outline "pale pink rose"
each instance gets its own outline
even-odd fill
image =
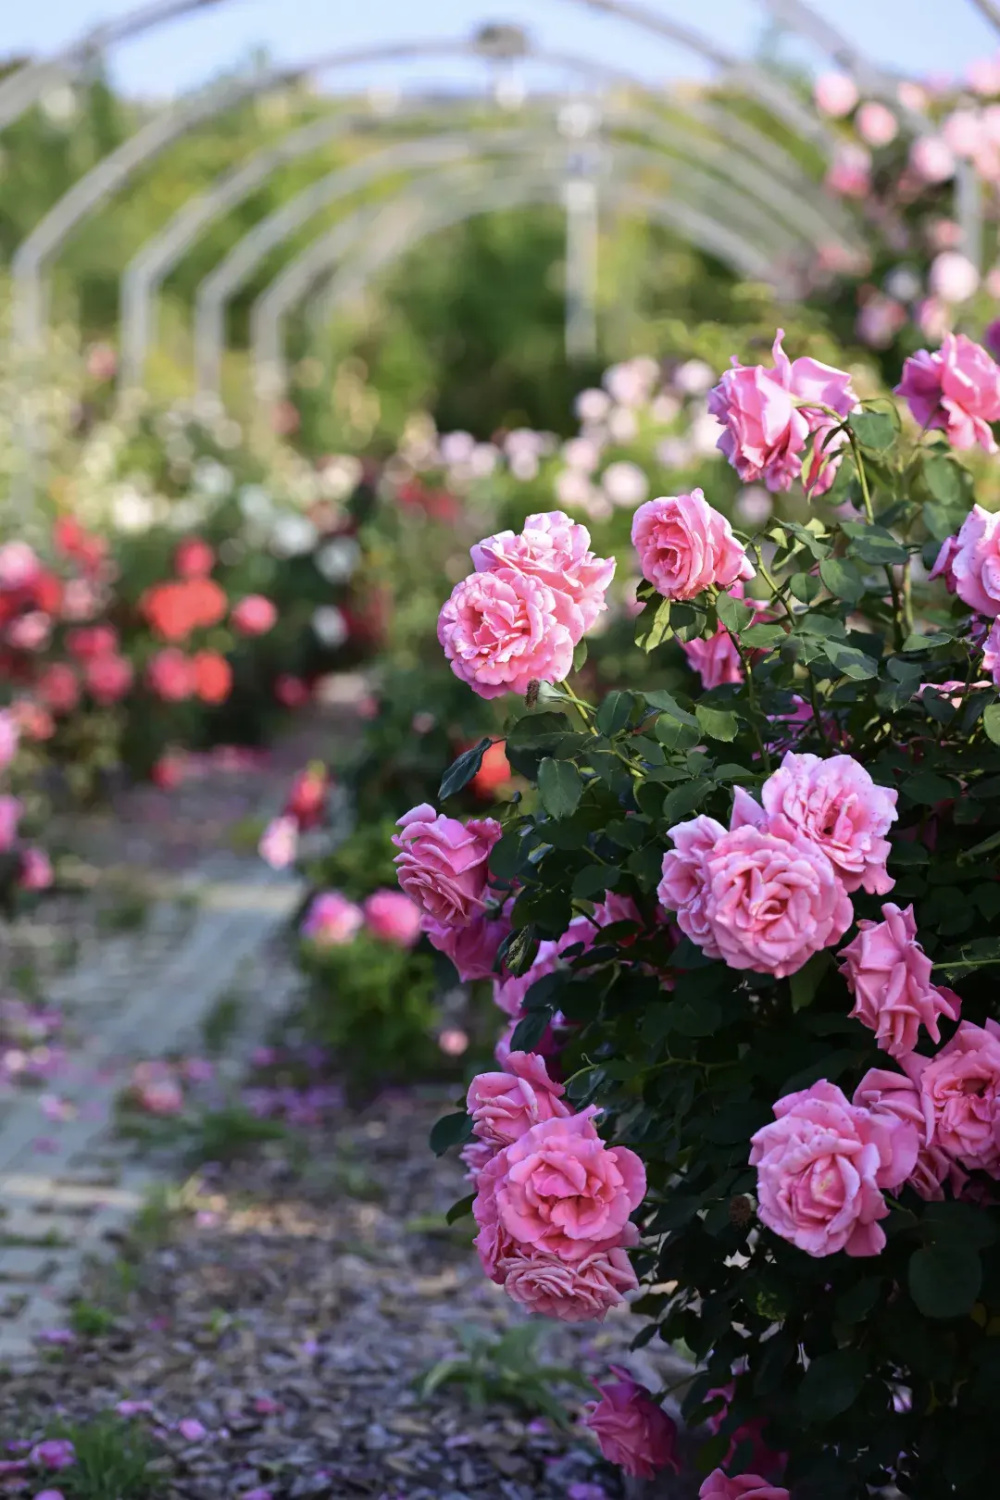
[[[616,1247],[626,1232],[630,1215],[645,1196],[645,1172],[639,1157],[625,1147],[607,1148],[587,1113],[542,1121],[500,1152],[482,1173],[473,1213],[481,1226],[495,1220],[501,1232],[517,1245],[551,1253],[570,1263],[579,1262],[596,1249]]]
[[[996,619],[991,628],[984,645],[984,651],[982,664],[983,670],[989,673],[994,684],[1000,686],[1000,619]]]
[[[1000,1027],[991,1018],[984,1029],[964,1020],[952,1038],[931,1060],[912,1053],[902,1065],[933,1110],[935,1141],[952,1160],[969,1170],[980,1169],[1000,1178]]]
[[[778,978],[797,972],[814,954],[839,940],[854,918],[851,904],[837,873],[827,856],[781,817],[769,818],[765,828],[747,824],[725,833],[704,857],[704,914],[717,952],[730,967],[774,974]]]
[[[363,904],[364,919],[369,931],[382,940],[404,948],[412,948],[418,940],[421,932],[421,914],[417,905],[404,893],[388,889],[380,889],[370,895]]]
[[[86,662],[84,668],[84,681],[91,695],[97,703],[103,706],[109,706],[121,700],[128,692],[132,684],[134,675],[131,663],[123,656],[114,653],[98,656]]]
[[[742,684],[744,677],[740,656],[730,632],[720,624],[710,638],[680,642],[689,666],[699,675],[703,688],[707,691],[724,684]]]
[[[425,915],[422,920],[422,928],[432,945],[450,959],[463,983],[493,977],[495,963],[500,946],[511,930],[509,919],[503,915],[492,917],[482,914],[463,926],[455,926]]]
[[[905,306],[894,298],[878,293],[869,296],[861,307],[856,322],[856,329],[859,339],[871,348],[880,349],[888,348],[896,335],[907,323],[908,315]]]
[[[858,110],[855,120],[855,125],[860,136],[868,145],[877,149],[889,144],[897,137],[899,126],[896,117],[891,110],[878,101],[868,101]]]
[[[491,850],[502,834],[501,825],[494,819],[473,819],[464,824],[457,819],[437,814],[430,804],[418,804],[398,820],[399,833],[393,836],[393,842],[400,852],[394,860],[400,885],[426,915],[447,926],[462,927],[484,913],[488,892],[488,862]]]
[[[563,1086],[549,1078],[544,1058],[537,1054],[512,1051],[503,1071],[478,1074],[472,1081],[467,1092],[467,1109],[474,1122],[474,1134],[496,1147],[508,1146],[541,1121],[570,1115],[572,1111],[562,1100]]]
[[[482,697],[490,700],[511,691],[523,695],[532,681],[559,682],[571,671],[574,648],[584,633],[583,616],[568,594],[554,590],[537,578],[505,568],[493,572],[472,574],[456,586],[440,613],[437,636],[455,675],[467,683]]]
[[[51,638],[52,620],[49,614],[41,610],[32,610],[15,618],[6,630],[7,640],[15,649],[36,652],[44,648]]]
[[[940,1043],[939,1016],[958,1021],[961,1003],[953,991],[931,983],[932,965],[917,938],[912,904],[904,910],[889,902],[882,907],[883,922],[860,920],[858,936],[837,955],[842,973],[855,1002],[851,1015],[875,1032],[878,1045],[894,1057],[901,1058],[914,1051],[922,1024],[935,1045]]]
[[[587,529],[560,511],[528,515],[520,534],[508,530],[486,538],[471,549],[471,557],[477,573],[505,570],[536,578],[554,592],[566,594],[579,611],[582,633],[590,629],[606,607],[605,595],[615,572],[616,560],[598,557],[590,549],[590,535]]]
[[[813,88],[813,96],[817,109],[822,113],[832,118],[843,118],[852,112],[858,103],[859,97],[857,86],[851,76],[839,72],[829,71],[821,74],[816,78]]]
[[[928,285],[931,293],[947,304],[958,304],[966,301],[974,295],[979,286],[980,278],[977,268],[968,257],[957,251],[945,251],[937,256],[931,265],[928,277]]]
[[[616,1247],[596,1251],[579,1262],[570,1265],[555,1255],[517,1250],[503,1261],[504,1289],[511,1298],[532,1313],[568,1322],[603,1321],[609,1310],[626,1302],[625,1294],[638,1290],[638,1281],[625,1249]]]
[[[920,137],[913,142],[909,154],[909,165],[922,183],[935,184],[946,181],[954,175],[956,163],[954,155],[947,143],[942,137],[925,135]]]
[[[264,595],[256,594],[244,597],[233,608],[230,615],[230,621],[236,631],[245,636],[257,636],[269,632],[277,622],[278,612],[273,602]]]
[[[922,1094],[915,1083],[904,1074],[881,1069],[871,1069],[861,1080],[852,1099],[854,1105],[870,1110],[874,1114],[887,1114],[913,1126],[917,1132],[918,1148],[916,1163],[906,1182],[926,1201],[940,1201],[944,1199],[943,1183],[949,1180],[956,1197],[960,1194],[966,1180],[966,1174],[936,1142],[934,1109],[930,1098]]]
[[[782,347],[783,330],[778,330],[773,347],[774,368],[733,366],[708,395],[708,409],[726,428],[717,444],[745,483],[762,479],[771,492],[788,490],[799,476],[807,490],[819,497],[831,487],[841,458],[842,442],[826,442],[836,420],[809,402],[819,403],[845,417],[859,405],[848,374],[805,356],[790,362]]]
[[[13,761],[17,753],[20,737],[20,730],[16,717],[9,709],[0,709],[0,771],[5,770]]]
[[[282,816],[271,820],[259,841],[258,852],[261,858],[274,869],[283,869],[289,867],[297,856],[299,832],[297,820],[293,817]]]
[[[914,309],[913,319],[922,336],[932,341],[941,341],[950,330],[951,322],[951,313],[947,305],[936,298],[928,297],[919,301]]]
[[[28,544],[20,541],[12,541],[0,546],[0,589],[14,590],[26,587],[34,581],[42,568],[36,553]]]
[[[0,852],[7,852],[14,846],[17,836],[18,825],[23,813],[23,805],[19,799],[8,794],[0,795]]]
[[[843,197],[863,199],[871,192],[871,155],[867,149],[853,142],[845,142],[838,145],[824,179],[824,184],[828,191]]]
[[[956,582],[952,569],[952,562],[958,546],[958,539],[956,535],[945,539],[939,551],[933,567],[928,576],[930,581],[942,576],[949,592],[954,593],[956,589]]]
[[[708,816],[700,815],[692,820],[674,826],[668,831],[675,847],[664,855],[662,863],[662,877],[657,889],[657,897],[661,907],[667,912],[674,912],[680,931],[697,944],[709,958],[719,958],[721,954],[706,914],[706,857],[725,835],[726,831],[722,825]]]
[[[693,598],[710,586],[728,590],[737,580],[754,578],[754,570],[743,548],[733,535],[729,520],[706,503],[702,490],[696,489],[690,493],[674,497],[659,497],[640,506],[634,515],[631,536],[643,575],[663,597],[678,600]]]
[[[969,607],[990,618],[1000,616],[1000,512],[990,513],[977,504],[971,510],[955,538],[949,564],[955,592]]]
[[[680,1468],[676,1455],[677,1427],[658,1403],[651,1398],[647,1389],[635,1382],[623,1367],[610,1366],[616,1381],[605,1385],[595,1385],[602,1400],[586,1405],[583,1422],[595,1435],[604,1458],[620,1467],[630,1476],[652,1480],[658,1471],[668,1466],[677,1474]]]
[[[991,454],[997,449],[989,424],[1000,419],[1000,369],[985,349],[963,334],[945,333],[940,350],[932,354],[922,349],[904,362],[901,383],[894,389],[905,399],[916,422],[926,430],[943,429],[952,447],[965,450],[977,444]]]
[[[21,850],[21,868],[18,883],[23,890],[44,890],[50,888],[54,879],[54,874],[50,859],[45,851],[31,845]]]
[[[839,1088],[823,1079],[807,1089],[785,1096],[774,1105],[775,1121],[759,1130],[751,1140],[750,1165],[757,1168],[758,1217],[774,1232],[815,1258],[845,1250],[851,1256],[877,1255],[885,1245],[885,1236],[878,1222],[889,1213],[882,1190],[895,1191],[914,1169],[918,1148],[918,1131],[907,1122],[851,1105]]]
[[[897,792],[875,784],[868,772],[851,755],[837,755],[824,759],[811,754],[786,753],[779,769],[768,778],[761,791],[762,804],[769,816],[783,815],[791,825],[826,854],[849,894],[860,887],[870,894],[884,895],[895,885],[885,868],[891,846],[884,836],[896,818]]]
[[[699,1493],[698,1500],[790,1500],[790,1491],[786,1488],[773,1485],[758,1474],[748,1473],[729,1478],[720,1467],[709,1474],[702,1484]]]
[[[351,943],[363,924],[364,918],[361,909],[337,890],[321,893],[314,897],[300,928],[301,936],[320,947],[340,946]]]

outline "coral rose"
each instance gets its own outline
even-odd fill
[[[579,612],[581,634],[590,629],[606,607],[605,595],[615,572],[616,560],[597,557],[590,549],[590,535],[585,526],[574,522],[562,511],[528,515],[519,535],[509,530],[486,538],[471,549],[471,557],[477,573],[507,570],[538,579],[552,590],[566,595]]]
[[[652,499],[638,508],[633,519],[631,538],[636,549],[642,574],[662,596],[675,600],[686,600],[694,597],[710,586],[726,590],[738,581],[754,578],[754,570],[743,548],[733,535],[729,520],[706,503],[702,490],[696,489],[689,494]]]
[[[714,819],[702,814],[694,819],[674,826],[668,832],[676,847],[664,855],[662,863],[662,877],[657,889],[657,899],[665,912],[674,912],[680,931],[697,944],[708,957],[717,958],[722,956],[705,911],[706,883],[705,858],[726,834],[725,828]]]
[[[952,991],[931,984],[932,964],[918,941],[912,904],[904,910],[889,902],[882,907],[883,922],[860,920],[858,936],[838,954],[838,962],[855,1003],[851,1014],[875,1032],[878,1045],[897,1059],[914,1051],[922,1024],[935,1045],[940,1043],[939,1016],[958,1021],[961,1001]]]
[[[932,353],[922,349],[904,361],[901,382],[895,389],[906,401],[915,420],[923,429],[943,429],[952,447],[967,450],[977,444],[990,454],[997,451],[990,424],[1000,419],[1000,369],[985,349],[963,334],[945,333],[940,351]]]
[[[107,706],[119,701],[126,695],[133,682],[134,674],[131,663],[122,656],[113,653],[98,656],[86,662],[84,669],[84,679],[88,690],[97,703]]]
[[[1000,513],[992,513],[975,504],[963,523],[955,539],[950,558],[942,571],[949,571],[956,593],[969,607],[990,618],[1000,616]]]
[[[341,946],[352,942],[363,923],[363,913],[357,905],[337,891],[319,893],[313,900],[300,928],[301,936],[321,947]]]
[[[412,948],[419,939],[421,930],[421,916],[419,908],[406,894],[389,889],[378,889],[363,902],[364,919],[368,930],[381,940],[403,948]]]
[[[704,1480],[699,1491],[698,1500],[790,1500],[790,1492],[786,1488],[773,1485],[757,1474],[747,1473],[731,1478],[727,1476],[721,1468],[717,1468]]]
[[[436,633],[454,674],[487,700],[511,692],[523,695],[532,681],[558,682],[571,671],[574,648],[584,633],[583,616],[568,594],[551,588],[539,578],[505,568],[492,572],[472,574],[456,586],[440,613]]]
[[[232,669],[226,658],[213,651],[202,651],[195,654],[192,660],[195,694],[204,702],[211,704],[220,704],[227,699],[231,691],[233,678]]]
[[[492,978],[500,945],[510,933],[510,921],[504,916],[492,917],[482,914],[463,926],[453,926],[427,916],[423,917],[423,930],[433,946],[451,960],[462,983]]]
[[[232,609],[230,619],[234,629],[244,636],[257,636],[266,633],[272,629],[277,619],[277,610],[272,601],[262,595],[257,594],[244,597]]]
[[[151,690],[166,702],[177,702],[187,700],[194,692],[195,680],[192,660],[176,647],[168,647],[155,654],[148,663],[146,675]]]
[[[852,1106],[838,1087],[822,1079],[808,1089],[785,1096],[774,1105],[775,1121],[761,1128],[751,1139],[750,1165],[757,1167],[758,1216],[772,1231],[816,1258],[844,1250],[853,1257],[879,1254],[886,1240],[878,1222],[889,1213],[882,1190],[896,1190],[915,1168],[918,1146],[917,1130],[903,1120]]]
[[[638,1281],[625,1249],[618,1247],[609,1250],[600,1250],[571,1265],[552,1254],[526,1253],[519,1249],[503,1260],[504,1289],[511,1298],[530,1312],[568,1322],[603,1321],[608,1311],[625,1302],[625,1294],[638,1290]]]
[[[595,1434],[603,1457],[621,1467],[630,1476],[651,1480],[659,1470],[669,1465],[676,1474],[680,1471],[675,1452],[677,1434],[676,1425],[645,1388],[636,1383],[622,1366],[610,1366],[617,1381],[604,1385],[595,1385],[602,1399],[586,1406],[582,1422]]]
[[[824,759],[811,754],[786,753],[779,769],[765,781],[760,797],[768,815],[783,815],[791,825],[827,855],[849,893],[861,887],[870,894],[885,895],[894,885],[885,868],[891,844],[883,837],[896,817],[897,792],[877,785],[866,770],[850,755],[837,755]]]
[[[1000,1026],[990,1018],[984,1029],[964,1020],[950,1041],[931,1059],[912,1054],[902,1062],[905,1072],[917,1085],[924,1100],[934,1112],[934,1141],[957,1163],[969,1170],[981,1169],[1000,1179]]]
[[[488,890],[488,862],[491,850],[502,834],[501,825],[494,819],[473,819],[464,824],[456,819],[437,814],[430,804],[419,804],[398,820],[399,833],[393,836],[393,843],[400,850],[394,861],[400,886],[418,905],[426,915],[448,926],[465,926],[484,912]]]
[[[876,1114],[887,1114],[913,1126],[917,1130],[918,1150],[916,1164],[906,1182],[926,1201],[939,1201],[944,1198],[943,1183],[949,1179],[956,1195],[960,1194],[967,1175],[936,1142],[934,1109],[932,1103],[906,1075],[882,1069],[871,1069],[865,1074],[854,1093],[852,1103]]]
[[[199,577],[192,579],[180,586],[185,590],[187,607],[194,627],[208,629],[221,622],[225,616],[228,606],[228,599],[222,587],[212,579]]]
[[[503,1072],[490,1072],[477,1075],[470,1084],[467,1095],[467,1109],[474,1122],[473,1134],[497,1147],[508,1146],[541,1121],[570,1115],[572,1111],[562,1100],[563,1086],[549,1078],[544,1058],[534,1053],[511,1051]]]

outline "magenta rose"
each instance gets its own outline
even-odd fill
[[[976,504],[963,523],[956,538],[950,561],[951,574],[957,594],[969,607],[990,618],[1000,616],[1000,513],[991,513]]]
[[[573,651],[584,632],[582,615],[567,593],[552,589],[538,578],[506,568],[492,572],[474,573],[457,585],[439,615],[437,636],[455,675],[472,687],[482,698],[493,699],[511,691],[523,695],[532,681],[557,682],[565,678],[572,668]]]
[[[569,1264],[556,1255],[518,1249],[503,1261],[505,1292],[530,1312],[568,1322],[603,1321],[608,1311],[625,1303],[625,1294],[639,1289],[637,1279],[624,1247],[596,1250],[581,1261]]]
[[[451,960],[462,983],[493,977],[498,952],[501,944],[510,932],[510,920],[501,913],[495,917],[482,913],[464,926],[452,926],[427,916],[422,919],[423,930],[433,946]]]
[[[631,536],[643,575],[663,597],[678,600],[692,599],[711,585],[726,590],[739,580],[750,580],[756,574],[743,548],[734,536],[728,519],[708,505],[701,490],[696,488],[689,494],[653,499],[640,506],[634,514]]]
[[[892,1115],[917,1130],[918,1148],[916,1164],[906,1182],[926,1201],[939,1201],[944,1198],[943,1183],[949,1180],[956,1197],[960,1194],[966,1180],[966,1174],[936,1142],[934,1110],[931,1102],[906,1075],[882,1069],[872,1069],[862,1078],[851,1102],[874,1113]]]
[[[474,1122],[474,1134],[498,1147],[508,1146],[541,1121],[570,1115],[572,1111],[562,1100],[563,1086],[549,1078],[544,1058],[537,1054],[512,1051],[502,1072],[488,1072],[474,1077],[467,1092],[467,1109]]]
[[[779,769],[764,783],[760,797],[769,816],[783,815],[789,824],[825,853],[849,893],[861,887],[870,894],[886,894],[894,885],[885,868],[891,846],[884,836],[896,817],[897,792],[877,785],[866,770],[850,755],[835,755],[824,760],[812,754],[786,753]]]
[[[636,1383],[623,1367],[611,1366],[616,1381],[605,1385],[595,1385],[602,1400],[586,1405],[583,1422],[595,1435],[603,1457],[634,1477],[652,1480],[658,1471],[669,1465],[676,1474],[680,1469],[675,1453],[677,1434],[676,1425],[644,1387]]]
[[[981,1169],[1000,1179],[1000,1026],[991,1018],[984,1029],[964,1020],[952,1038],[931,1060],[913,1053],[902,1062],[905,1070],[933,1111],[935,1141],[953,1160],[968,1170]]]
[[[838,954],[838,962],[855,1003],[851,1014],[875,1032],[878,1045],[894,1057],[901,1058],[914,1051],[922,1024],[935,1045],[940,1042],[939,1016],[958,1021],[961,1001],[953,991],[931,984],[932,965],[917,938],[912,904],[904,910],[889,902],[882,907],[883,922],[860,920],[858,936]]]
[[[1000,369],[985,349],[963,334],[945,333],[940,350],[932,354],[922,349],[904,362],[901,381],[895,391],[907,401],[914,419],[923,429],[944,429],[951,446],[967,450],[977,444],[990,454],[997,451],[990,424],[1000,419]]]
[[[717,958],[722,956],[706,914],[707,877],[705,870],[705,858],[725,835],[726,829],[715,820],[703,814],[694,819],[674,826],[668,832],[676,847],[664,855],[662,863],[662,877],[657,889],[657,897],[661,907],[667,912],[674,912],[679,929],[703,950],[707,957]]]
[[[359,907],[339,892],[331,891],[318,894],[311,903],[300,930],[302,937],[321,947],[341,946],[352,942],[363,923],[363,913]]]
[[[824,853],[780,816],[760,828],[747,823],[724,834],[704,857],[704,914],[715,948],[729,967],[773,974],[779,978],[795,973],[816,953],[839,940],[853,919],[852,907],[834,867]]]
[[[697,639],[680,643],[689,666],[699,675],[703,688],[707,691],[724,684],[740,685],[744,679],[741,660],[731,634],[724,626],[719,625],[713,635],[706,639]]]
[[[773,347],[774,368],[744,367],[735,362],[708,396],[708,408],[725,429],[717,445],[746,483],[762,479],[770,491],[786,491],[800,475],[806,489],[819,496],[831,487],[841,458],[842,441],[826,441],[837,422],[823,406],[844,418],[859,405],[848,374],[807,357],[790,362],[782,347],[783,330],[778,330]]]
[[[556,941],[543,941],[539,945],[534,961],[526,972],[520,976],[508,975],[494,982],[493,1000],[506,1015],[516,1020],[520,1017],[527,992],[537,980],[554,971],[559,966],[559,949]]]
[[[590,629],[606,606],[605,594],[615,573],[616,560],[598,557],[590,549],[590,536],[586,527],[573,521],[561,510],[527,516],[520,535],[508,530],[486,538],[470,550],[477,574],[507,570],[538,579],[550,589],[567,595],[579,612],[582,633]]]
[[[786,1488],[773,1485],[757,1474],[745,1474],[729,1478],[720,1467],[707,1476],[699,1491],[699,1500],[790,1500],[790,1492]]]
[[[757,1168],[758,1217],[774,1232],[815,1258],[845,1250],[851,1257],[880,1254],[886,1238],[878,1222],[889,1213],[882,1190],[895,1191],[914,1169],[918,1148],[917,1129],[896,1117],[875,1114],[851,1104],[839,1088],[823,1079],[807,1089],[785,1096],[774,1105],[775,1121],[759,1130],[751,1140],[750,1165]]]
[[[500,824],[494,819],[473,819],[465,824],[456,819],[437,814],[430,804],[420,804],[404,814],[397,824],[400,832],[393,836],[393,842],[400,851],[394,860],[400,885],[427,916],[446,926],[459,927],[469,924],[484,911],[488,889],[488,861],[491,850],[503,833]]]
[[[421,913],[419,908],[409,896],[401,892],[383,888],[372,893],[363,903],[364,920],[369,931],[375,936],[386,942],[405,948],[412,948],[418,940],[421,932]]]
[[[483,1172],[473,1212],[480,1225],[495,1220],[501,1231],[521,1246],[550,1252],[571,1263],[584,1259],[592,1251],[617,1245],[626,1231],[630,1215],[645,1195],[645,1171],[639,1158],[625,1147],[608,1148],[600,1138],[588,1113],[542,1121],[497,1155]]]
[[[994,621],[984,644],[982,666],[983,670],[989,673],[994,685],[1000,686],[1000,619]]]

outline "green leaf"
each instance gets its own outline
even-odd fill
[[[742,633],[740,639],[742,645],[755,648],[768,648],[784,640],[787,633],[782,626],[775,624],[762,623],[751,626]]]
[[[663,711],[676,720],[691,727],[697,728],[697,722],[691,713],[682,708],[673,696],[665,690],[661,689],[644,693],[645,700],[649,706]]]
[[[800,1413],[808,1423],[827,1423],[851,1407],[861,1391],[867,1368],[866,1356],[862,1351],[855,1349],[844,1349],[820,1355],[812,1361],[799,1388],[797,1402]]]
[[[918,1250],[909,1258],[908,1281],[910,1293],[919,1310],[928,1318],[945,1319],[967,1316],[978,1297],[982,1282],[982,1268],[978,1253],[974,1247],[960,1240],[947,1239]]]
[[[878,676],[878,662],[856,648],[835,640],[829,640],[824,647],[824,654],[834,667],[845,676],[854,681],[867,680]]]
[[[921,771],[906,778],[902,784],[902,791],[914,803],[931,806],[954,799],[958,791],[956,784],[930,771]]]
[[[739,723],[736,714],[730,711],[713,708],[699,704],[695,710],[697,720],[704,733],[711,738],[725,742],[733,741],[738,731]]]
[[[932,455],[925,459],[923,467],[924,479],[928,489],[935,499],[945,506],[956,506],[961,502],[963,493],[961,471],[958,465],[944,455]]]
[[[865,1277],[856,1282],[837,1298],[834,1310],[836,1319],[841,1322],[852,1324],[861,1323],[866,1319],[874,1307],[880,1295],[883,1283],[880,1277]]]
[[[813,955],[804,966],[790,976],[790,986],[793,1011],[798,1011],[811,1004],[824,974],[829,966],[831,956],[829,952],[823,951]]]
[[[575,899],[592,899],[603,895],[605,891],[616,884],[620,873],[615,867],[604,865],[589,865],[578,871],[573,881],[572,894]]]
[[[989,967],[1000,965],[1000,937],[988,937],[980,939],[975,939],[963,944],[957,949],[944,955],[934,966],[934,972],[943,974],[952,979]]]
[[[663,643],[670,633],[671,600],[663,599],[658,602],[652,601],[646,605],[636,621],[635,641],[646,653],[650,652]]]
[[[739,634],[750,624],[756,612],[751,605],[724,592],[719,595],[716,602],[716,609],[719,620],[732,633]]]
[[[527,925],[511,932],[502,942],[498,951],[498,955],[512,975],[521,976],[531,964],[537,951],[538,939],[534,924],[530,922]]]
[[[858,603],[865,591],[864,577],[848,562],[838,558],[829,558],[822,561],[820,565],[820,575],[825,586],[834,596],[842,599],[851,604]]]
[[[463,1110],[441,1117],[431,1129],[429,1140],[432,1151],[439,1157],[452,1147],[463,1144],[472,1137],[474,1120]]]
[[[665,797],[663,805],[663,817],[670,823],[675,823],[683,820],[700,806],[712,785],[706,778],[699,778],[676,788]]]
[[[532,1051],[541,1040],[547,1028],[552,1015],[551,1006],[530,1011],[518,1023],[511,1038],[511,1051]]]
[[[799,572],[792,575],[788,580],[789,589],[794,598],[803,604],[811,604],[817,597],[821,589],[821,580],[811,573]]]
[[[442,778],[439,788],[439,798],[443,801],[461,791],[474,777],[480,769],[485,754],[493,742],[490,736],[486,736],[455,760]]]
[[[572,815],[578,806],[585,786],[579,772],[573,762],[546,757],[541,761],[538,771],[538,789],[543,806],[552,818],[564,818]]]
[[[995,703],[988,706],[984,711],[982,717],[982,723],[988,738],[995,744],[1000,745],[1000,703]]]
[[[842,529],[851,540],[848,550],[849,556],[856,556],[867,562],[878,565],[900,564],[906,562],[908,555],[907,551],[886,528],[861,522],[843,522]]]
[[[626,691],[612,690],[607,695],[599,707],[596,717],[596,725],[601,734],[610,737],[624,729],[628,725],[635,702],[634,695]]]
[[[574,649],[573,658],[573,672],[579,672],[586,663],[588,655],[588,647],[586,639],[581,639]]]
[[[849,428],[863,448],[876,453],[883,452],[891,447],[896,437],[896,427],[891,417],[887,413],[866,411],[852,414],[846,419]]]
[[[829,535],[818,521],[814,520],[805,526],[789,520],[777,521],[771,533],[771,538],[779,542],[784,541],[783,533],[792,536],[808,550],[817,562],[831,552]]]
[[[471,1214],[472,1205],[475,1200],[475,1194],[471,1194],[452,1205],[446,1213],[446,1223],[450,1225]]]

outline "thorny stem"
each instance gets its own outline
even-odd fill
[[[751,725],[763,766],[769,775],[771,770],[771,759],[759,728],[757,695],[752,673],[751,652],[745,650],[734,635],[734,640],[743,668],[751,713]]]

